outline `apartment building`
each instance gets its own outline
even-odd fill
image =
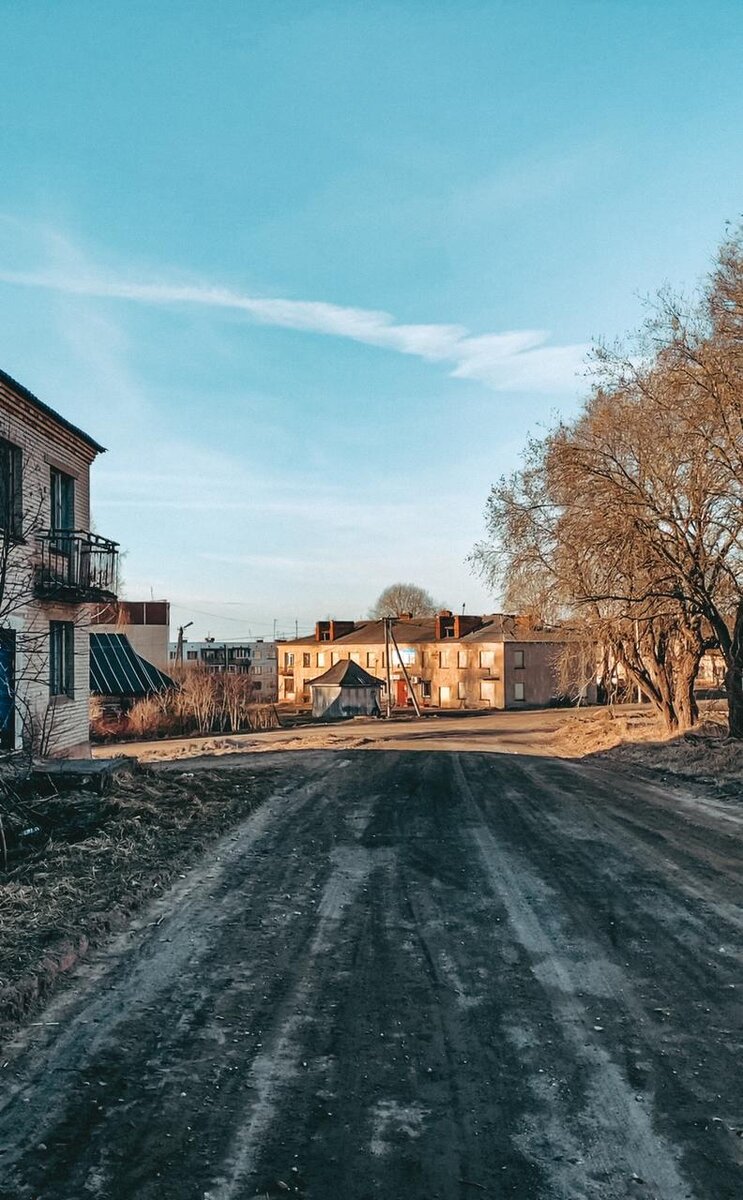
[[[502,614],[459,616],[445,609],[435,617],[395,619],[393,630],[396,644],[386,651],[384,621],[357,622],[332,620],[317,622],[314,635],[279,644],[279,702],[299,704],[310,703],[310,682],[342,659],[350,659],[384,682],[386,690],[388,668],[393,705],[404,708],[411,703],[411,688],[421,707],[477,710],[540,707],[558,700],[554,664],[563,637],[557,630],[538,626],[524,618]]]
[[[209,638],[200,641],[183,640],[183,662],[186,666],[200,664],[210,670],[250,675],[257,699],[264,699],[268,702],[275,702],[278,698],[277,652],[275,642],[261,639],[249,640],[228,640]],[[169,659],[172,665],[177,659],[178,647],[176,642],[169,642]]]
[[[89,648],[90,607],[116,600],[118,546],[90,530],[89,468],[103,447],[6,374],[0,371],[0,750],[12,751],[25,746],[38,754],[67,756],[88,754]]]

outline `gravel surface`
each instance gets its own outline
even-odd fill
[[[732,1200],[743,1195],[743,1103],[740,1085],[743,867],[740,802],[665,790],[607,766],[453,750],[448,752],[312,752],[270,756],[277,782],[272,796],[121,936],[77,971],[75,982],[6,1051],[0,1070],[0,1197],[4,1200],[226,1200],[293,1195],[319,1200],[430,1200],[441,1198]]]

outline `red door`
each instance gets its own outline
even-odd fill
[[[396,680],[396,705],[399,707],[403,707],[407,706],[408,700],[408,691],[407,686],[404,680]]]

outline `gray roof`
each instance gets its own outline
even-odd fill
[[[384,685],[381,681],[352,660],[348,659],[339,661],[323,674],[308,682],[310,686],[330,686],[380,688]]]
[[[14,379],[4,371],[0,369],[0,381],[58,424],[81,439],[98,453],[103,453],[106,449],[89,435],[69,421],[41,400],[23,385]]]
[[[143,697],[177,687],[175,681],[136,653],[125,634],[90,633],[90,688],[92,694],[106,696]]]

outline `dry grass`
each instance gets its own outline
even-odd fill
[[[259,779],[243,773],[202,772],[188,780],[138,770],[119,777],[110,793],[103,797],[78,792],[45,802],[47,832],[15,847],[9,858],[7,871],[0,870],[0,1032],[7,1031],[19,1017],[51,990],[58,975],[68,969],[91,943],[124,924],[133,911],[160,891],[175,874],[197,859],[209,842],[252,810],[270,788],[270,773],[262,773]]]
[[[669,735],[651,710],[635,709],[630,710],[592,709],[579,713],[552,735],[552,746],[558,755],[574,758],[600,754],[626,764],[649,767],[669,773],[714,780],[743,781],[743,744],[728,738],[724,716],[718,704],[712,702],[701,705],[700,722],[695,729],[682,735]]]

